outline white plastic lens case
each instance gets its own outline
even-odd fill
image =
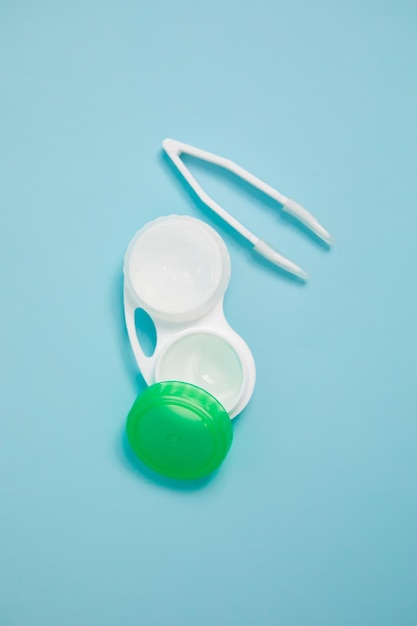
[[[243,410],[252,396],[256,378],[254,359],[248,346],[242,338],[226,321],[223,308],[224,295],[230,279],[230,258],[223,240],[215,230],[200,220],[187,216],[170,215],[148,223],[135,234],[126,251],[124,263],[124,307],[127,330],[136,361],[147,384],[168,380],[188,382],[205,389],[221,402],[232,419]],[[137,336],[135,318],[135,309],[143,309],[151,318],[156,328],[156,348],[150,357],[145,354]]]

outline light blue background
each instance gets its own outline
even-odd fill
[[[417,4],[412,0],[316,0],[107,1],[40,2],[0,2],[0,221],[1,313],[0,342],[0,626],[336,626],[415,626],[417,622],[417,349],[416,242],[417,218]],[[229,157],[308,207],[335,236],[335,248],[329,253],[280,216],[280,209],[200,166],[193,169],[208,190],[235,215],[312,274],[307,286],[297,285],[265,266],[222,229],[232,259],[232,278],[226,301],[227,318],[252,347],[259,375],[253,401],[235,425],[235,442],[222,470],[208,485],[182,489],[139,472],[122,439],[125,416],[141,388],[124,331],[121,298],[122,259],[128,241],[145,222],[163,214],[182,213],[216,222],[198,206],[161,155],[161,140],[167,135]]]

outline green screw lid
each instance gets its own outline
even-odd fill
[[[172,381],[164,381],[150,386],[137,398],[128,415],[126,429],[129,442],[136,455],[147,465],[157,472],[166,476],[179,479],[197,479],[208,475],[218,468],[226,456],[232,442],[233,431],[230,417],[220,402],[205,390],[188,383]]]

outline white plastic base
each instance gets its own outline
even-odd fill
[[[141,372],[148,384],[165,380],[175,380],[189,382],[205,389],[220,401],[233,418],[240,413],[249,401],[254,389],[256,375],[253,357],[246,343],[227,323],[223,310],[223,299],[230,275],[230,262],[228,253],[223,241],[213,229],[199,220],[185,216],[169,216],[149,223],[135,235],[127,250],[124,267],[125,280],[124,299],[126,324],[133,352]],[[140,345],[135,329],[135,312],[136,308],[142,308],[151,316],[155,325],[157,337],[156,349],[151,357],[146,356]]]

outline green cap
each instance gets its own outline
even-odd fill
[[[226,456],[232,442],[233,431],[230,417],[220,402],[206,391],[196,386],[183,382],[170,381],[153,384],[149,387],[137,398],[128,415],[126,429],[129,442],[133,450],[140,460],[155,471],[168,477],[180,479],[195,479],[205,477],[218,468]]]

